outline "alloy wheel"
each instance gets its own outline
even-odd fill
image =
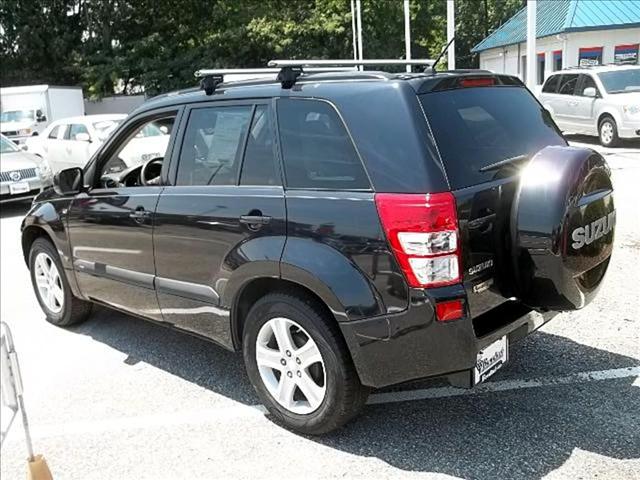
[[[40,299],[51,312],[58,313],[63,310],[64,302],[64,294],[62,282],[59,272],[55,264],[49,255],[45,252],[41,252],[36,256],[35,263],[35,279]]]
[[[601,138],[603,142],[603,143],[608,144],[612,141],[614,133],[613,126],[610,122],[606,121],[602,123],[601,130]]]
[[[265,386],[273,398],[284,408],[294,413],[305,415],[317,410],[324,400],[326,392],[326,369],[321,353],[316,343],[306,331],[293,320],[281,317],[277,317],[270,320],[263,325],[258,333],[256,344],[256,361],[261,378]]]

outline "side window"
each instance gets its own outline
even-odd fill
[[[175,120],[175,115],[167,115],[166,117],[158,118],[143,123],[120,139],[119,145],[116,150],[103,165],[101,169],[101,176],[107,174],[120,172],[126,169],[140,165],[154,159],[164,159],[169,143],[170,135],[166,133],[167,129],[159,126],[160,122],[169,123],[172,125]]]
[[[276,169],[276,165],[273,150],[273,134],[268,106],[260,105],[256,108],[248,136],[242,168],[240,180],[240,185],[280,185]]]
[[[65,138],[68,139],[72,140],[76,140],[76,135],[80,133],[84,133],[89,134],[88,130],[84,124],[71,124],[68,129]]]
[[[542,91],[546,93],[556,93],[560,78],[560,75],[551,75],[546,81],[543,87]]]
[[[582,83],[580,87],[579,95],[584,96],[584,90],[587,88],[593,88],[596,90],[596,94],[598,93],[598,89],[596,84],[592,76],[590,75],[582,75],[583,79]]]
[[[57,139],[60,129],[60,125],[56,126],[50,131],[50,132],[48,136],[49,139]]]
[[[369,182],[354,146],[341,120],[333,107],[325,102],[313,100],[280,99],[278,103],[278,119],[287,187],[292,188],[357,190],[370,188]]]
[[[251,118],[252,106],[223,106],[221,107],[198,108],[191,111],[186,128],[179,160],[176,185],[235,185],[237,180],[244,138]]]
[[[566,74],[562,76],[559,87],[558,93],[568,95],[573,95],[574,93],[578,78],[578,74]]]

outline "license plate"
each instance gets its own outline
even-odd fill
[[[486,347],[477,354],[476,363],[474,370],[474,385],[484,381],[496,372],[500,368],[508,362],[508,341],[507,336],[504,336]]]
[[[30,187],[28,182],[16,182],[9,185],[10,194],[13,195],[25,193],[30,191]]]

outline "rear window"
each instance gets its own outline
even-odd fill
[[[500,86],[495,87],[465,88],[425,94],[420,96],[423,105],[445,166],[451,187],[457,189],[492,180],[497,171],[480,172],[481,168],[505,159],[521,155],[531,156],[547,145],[567,145],[547,112],[525,88]]]

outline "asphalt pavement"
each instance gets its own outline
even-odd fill
[[[47,324],[33,294],[20,248],[19,225],[26,206],[0,207],[0,316],[11,325],[22,366],[26,400],[36,451],[45,454],[55,479],[187,479],[242,478],[250,479],[349,478],[581,479],[640,479],[640,151],[635,144],[619,149],[600,149],[589,138],[571,138],[577,144],[584,144],[602,151],[612,168],[617,212],[615,248],[610,268],[598,298],[584,310],[560,315],[512,349],[510,363],[475,390],[459,390],[444,386],[441,382],[421,382],[374,394],[360,417],[336,433],[321,438],[300,436],[276,425],[265,414],[244,373],[241,355],[230,353],[205,341],[106,309],[98,308],[87,323],[65,330]],[[0,477],[5,480],[25,478],[26,454],[20,422],[16,422],[2,450]]]

